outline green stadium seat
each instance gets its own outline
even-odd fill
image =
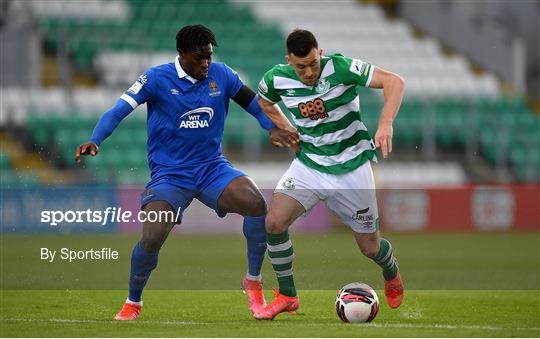
[[[58,129],[55,135],[55,143],[58,147],[62,148],[67,145],[68,146],[74,145],[75,143],[75,139],[71,130],[67,129]]]
[[[9,158],[4,152],[0,153],[0,168],[2,171],[6,171],[11,170],[11,162]]]
[[[248,7],[239,6],[226,1],[164,0],[128,0],[131,15],[125,22],[101,20],[77,22],[71,19],[45,19],[40,22],[40,26],[45,35],[44,42],[47,48],[55,48],[62,31],[69,37],[71,54],[77,67],[81,68],[90,66],[97,48],[110,48],[116,50],[135,50],[175,51],[174,35],[181,26],[198,21],[211,27],[216,34],[219,45],[215,51],[218,60],[225,62],[240,72],[247,84],[256,87],[263,73],[277,63],[282,63],[285,50],[283,35],[276,26],[258,21]],[[450,100],[412,101],[406,97],[394,126],[394,136],[396,144],[414,146],[421,144],[424,130],[434,116],[435,134],[438,144],[446,148],[465,147],[467,135],[478,135],[481,153],[492,163],[496,163],[496,145],[500,144],[501,126],[508,128],[509,138],[502,143],[509,146],[509,162],[517,165],[521,157],[511,152],[520,147],[540,152],[540,119],[532,114],[523,98],[500,98],[480,98],[474,101],[455,99]],[[105,167],[109,168],[95,180],[110,180],[118,177],[116,168],[146,166],[146,130],[144,118],[134,120],[130,117],[124,121],[110,138],[102,146],[101,155],[87,162],[92,171]],[[54,141],[65,160],[71,162],[73,149],[95,125],[97,119],[87,119],[76,116],[42,118],[30,116],[27,127],[38,145]],[[232,103],[226,125],[225,144],[235,146],[244,145],[247,130],[254,132],[251,138],[256,138],[267,145],[267,135],[257,125],[255,120]],[[382,105],[382,101],[369,90],[360,88],[361,116],[371,133],[375,133]]]
[[[3,188],[9,188],[17,184],[17,179],[15,175],[13,170],[9,169],[8,170],[4,170],[0,171],[0,179]]]
[[[84,158],[84,162],[87,167],[92,169],[99,170],[106,170],[108,165],[107,161],[106,156],[104,156],[102,151],[100,148],[100,151],[97,156],[91,157],[93,156],[85,157]]]
[[[7,172],[3,172],[1,177],[4,185],[8,185],[12,187],[21,187],[25,188],[34,187],[40,185],[40,181],[38,176],[34,173],[30,171],[11,171]]]
[[[114,172],[110,171],[105,167],[92,167],[91,177],[96,183],[105,184],[114,183],[115,181]],[[97,158],[91,160],[95,160],[99,157],[95,157]]]
[[[50,140],[52,132],[51,127],[47,122],[47,120],[39,117],[31,113],[27,121],[27,127],[33,139],[37,145],[46,145]]]

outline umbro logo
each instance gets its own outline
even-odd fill
[[[175,95],[179,95],[179,91],[176,89],[170,89],[171,94]]]

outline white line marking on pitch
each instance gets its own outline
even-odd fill
[[[12,321],[35,322],[42,322],[65,323],[125,323],[125,321],[108,320],[76,319],[38,319],[16,318],[0,318],[1,321]],[[206,325],[211,323],[201,322],[179,321],[146,321],[135,321],[131,323],[150,324],[178,325]]]
[[[488,330],[499,331],[501,330],[540,331],[540,327],[529,327],[531,328],[515,327],[487,326],[477,325],[459,325],[437,324],[396,324],[388,323],[384,324],[374,323],[370,323],[366,324],[353,324],[353,326],[361,326],[377,328],[392,328],[433,329],[459,329]],[[82,319],[40,319],[18,318],[0,318],[1,321],[13,321],[36,322],[70,323],[123,323],[115,320],[94,320],[90,319],[86,320]],[[212,323],[206,322],[173,321],[175,320],[165,321],[147,321],[144,320],[132,322],[133,323],[146,324],[171,325],[205,325],[214,324],[218,326],[219,322]],[[344,326],[340,323],[336,323],[335,326]]]
[[[458,325],[436,324],[386,324],[371,323],[367,324],[362,325],[368,327],[383,328],[387,328],[391,327],[396,328],[414,328],[437,329],[467,329],[490,330],[524,330],[539,331],[540,328],[536,327],[527,328],[519,327],[504,327],[498,326],[466,325]]]

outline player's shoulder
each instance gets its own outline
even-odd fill
[[[328,59],[332,61],[335,66],[347,66],[347,68],[350,64],[352,59],[340,53],[337,53],[327,56]]]
[[[153,80],[161,77],[166,74],[175,73],[176,73],[176,69],[174,63],[166,63],[149,68],[140,76],[139,81],[141,80],[145,83],[150,80]]]
[[[332,61],[334,69],[338,75],[343,75],[347,76],[351,72],[361,74],[367,66],[367,64],[359,59],[351,58],[339,53],[335,53],[337,54],[330,55],[328,59]]]
[[[158,75],[168,73],[172,73],[170,72],[176,73],[176,68],[174,62],[168,62],[170,63],[166,63],[149,68],[150,69],[146,70],[154,75]]]
[[[226,73],[235,72],[235,70],[230,66],[222,62],[212,62],[211,69],[210,71],[222,73]]]
[[[265,77],[270,78],[272,78],[276,76],[283,77],[293,77],[294,75],[294,70],[290,65],[286,64],[277,64],[270,69],[265,73]]]
[[[226,64],[222,62],[212,62],[209,73],[213,76],[216,77],[231,77],[229,76],[234,75],[237,73],[233,68]]]
[[[341,53],[336,53],[332,54],[324,57],[327,57],[333,60],[337,59],[338,60],[348,59],[349,58]]]

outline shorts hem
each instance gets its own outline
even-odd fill
[[[298,199],[297,197],[292,194],[289,194],[288,191],[278,191],[276,190],[272,193],[275,194],[283,194],[293,199],[299,203],[304,209],[304,213],[308,213],[315,205],[320,199],[314,204],[309,208],[307,208],[305,204]]]

